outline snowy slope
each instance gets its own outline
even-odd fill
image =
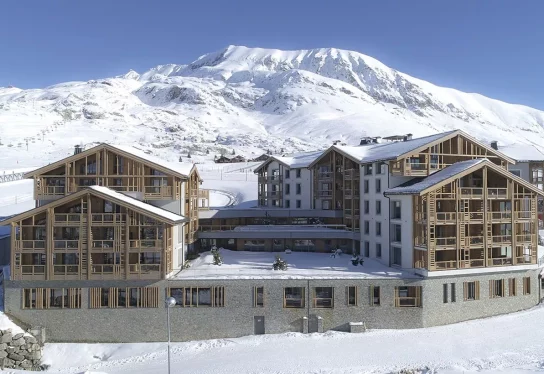
[[[89,145],[103,141],[138,145],[152,150],[159,156],[174,160],[191,157],[193,161],[208,160],[221,153],[257,156],[267,150],[280,153],[327,147],[334,139],[357,145],[360,136],[388,135],[412,132],[416,137],[458,128],[487,141],[496,138],[505,143],[540,143],[544,138],[544,112],[524,106],[508,104],[479,95],[436,86],[392,69],[372,58],[359,53],[331,48],[294,51],[288,51],[230,46],[222,50],[205,55],[186,65],[161,65],[140,74],[131,70],[126,75],[83,82],[68,82],[41,89],[0,88],[0,168],[34,166],[36,154],[43,164],[69,154],[75,143]]]

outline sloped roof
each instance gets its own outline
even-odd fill
[[[297,153],[289,155],[280,156],[276,156],[272,155],[258,167],[254,170],[256,172],[264,167],[274,160],[290,168],[307,168],[318,158],[326,151],[321,149],[320,151],[316,151]]]
[[[529,189],[538,194],[544,196],[544,192],[525,180],[509,172],[505,169],[485,158],[480,159],[473,159],[460,162],[453,164],[423,179],[417,178],[416,183],[406,183],[389,189],[384,192],[384,196],[393,195],[416,195],[426,193],[428,189],[435,187],[448,180],[455,177],[461,177],[464,175],[486,166]]]
[[[79,191],[50,202],[44,205],[10,217],[0,222],[0,226],[37,214],[52,206],[57,206],[63,204],[81,196],[89,192],[97,196],[128,207],[145,215],[147,214],[152,217],[163,221],[173,225],[183,222],[187,220],[184,216],[179,215],[136,199],[120,192],[115,191],[107,187],[101,186],[89,186]]]
[[[504,154],[513,159],[519,162],[540,161],[544,161],[544,149],[532,144],[511,144],[511,145],[499,147],[499,151]]]
[[[57,167],[61,166],[70,160],[74,159],[95,153],[100,148],[106,148],[113,152],[120,152],[131,156],[145,163],[153,164],[155,167],[167,170],[183,178],[187,178],[191,173],[195,167],[195,164],[181,162],[179,163],[167,161],[155,156],[150,155],[135,147],[124,145],[116,145],[103,143],[88,149],[78,154],[69,156],[65,158],[27,173],[23,176],[26,178],[32,177],[37,174],[48,171]]]
[[[475,159],[471,160],[468,160],[456,163],[445,168],[423,179],[417,178],[417,182],[413,183],[408,182],[402,185],[386,190],[384,195],[414,194],[418,194],[427,189],[439,183],[470,169],[475,166],[489,161],[486,159]]]

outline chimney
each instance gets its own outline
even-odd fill
[[[407,134],[403,137],[403,141],[405,141],[412,140],[413,134],[409,133]]]
[[[490,145],[492,146],[490,147],[496,150],[498,150],[498,141],[494,140],[495,141],[491,141]]]
[[[75,145],[74,148],[74,155],[78,154],[82,152],[82,147],[79,145]]]

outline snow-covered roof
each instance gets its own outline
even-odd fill
[[[171,212],[144,202],[124,194],[116,191],[104,186],[98,186],[89,186],[88,189],[98,192],[109,197],[123,202],[129,205],[152,214],[174,222],[180,222],[185,220],[185,217]]]
[[[544,161],[544,149],[539,147],[535,145],[527,144],[512,144],[505,146],[499,147],[499,151],[509,157],[519,162],[538,161]]]
[[[11,227],[9,226],[0,226],[0,239],[11,235]]]
[[[189,176],[194,166],[194,163],[181,162],[177,163],[177,162],[166,161],[160,158],[149,154],[135,147],[126,145],[109,144],[107,145],[111,147],[132,155],[139,158],[152,163],[157,164],[174,172],[185,176]]]
[[[322,155],[324,151],[323,150],[319,151],[314,151],[310,152],[298,153],[290,155],[280,156],[271,156],[271,158],[275,159],[280,162],[292,168],[303,168],[307,167],[315,160]]]
[[[409,152],[425,145],[441,138],[450,135],[458,130],[454,130],[452,131],[446,132],[419,138],[403,141],[378,143],[356,146],[340,146],[336,145],[331,147],[362,163],[391,160],[396,158],[401,155]]]
[[[475,159],[459,162],[449,166],[423,179],[416,179],[414,183],[410,183],[411,181],[385,191],[385,195],[418,194],[427,189],[437,184],[463,172],[479,164],[490,163],[490,161],[484,158],[485,159]]]

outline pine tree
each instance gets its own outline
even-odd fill
[[[206,154],[209,154],[210,152],[208,148],[206,151]]]
[[[182,162],[182,157],[180,155],[179,160],[179,162]]]
[[[191,155],[189,151],[187,157],[188,158],[190,159],[191,157]]]
[[[232,155],[235,155],[235,150],[233,148],[232,153]]]

